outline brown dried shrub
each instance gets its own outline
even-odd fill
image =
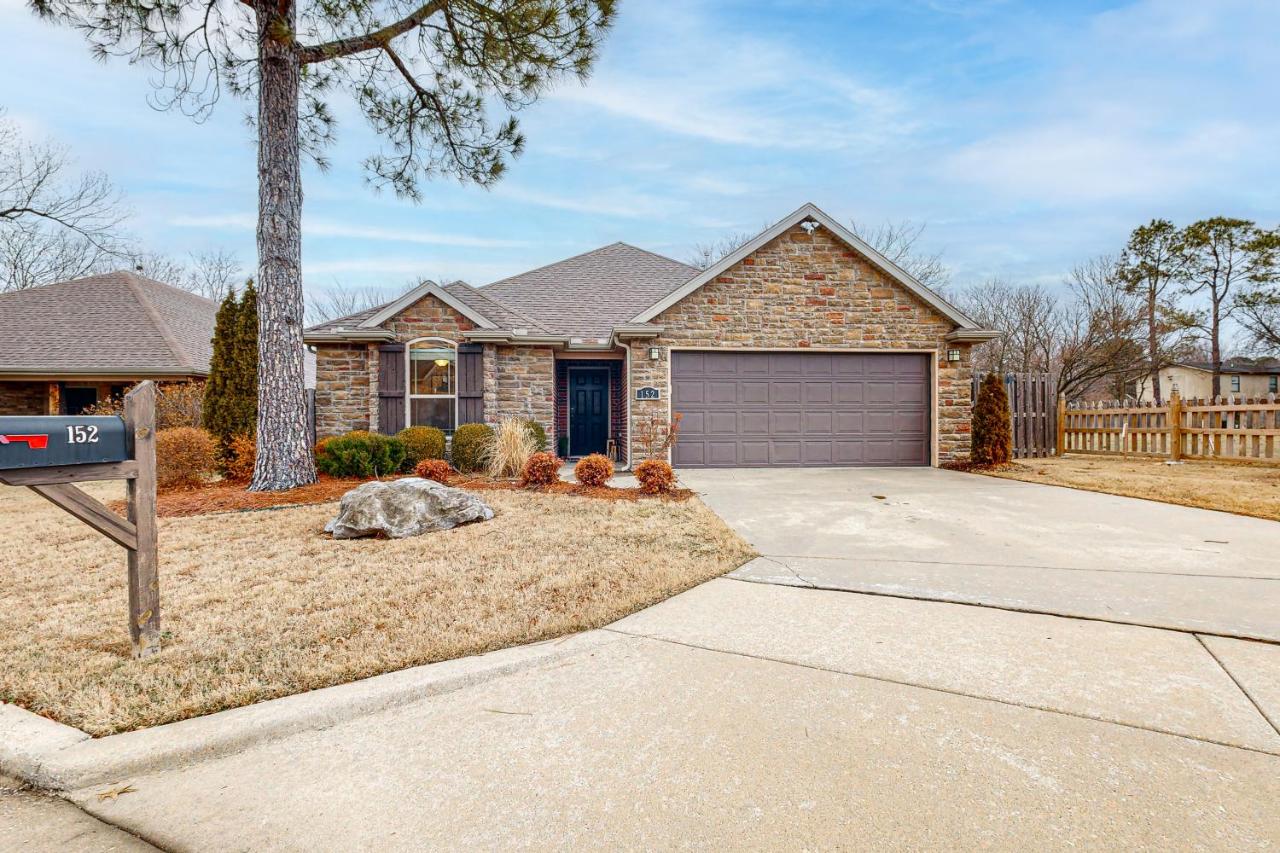
[[[441,459],[428,458],[421,461],[414,467],[414,473],[419,477],[435,481],[443,484],[447,484],[455,472],[449,463]]]
[[[225,478],[233,482],[247,482],[252,479],[256,458],[256,442],[252,436],[244,435],[237,435],[232,438],[223,456],[222,469]]]
[[[614,465],[606,456],[597,453],[586,456],[577,463],[574,470],[575,477],[582,485],[593,487],[604,486],[614,474]]]
[[[216,443],[212,436],[204,430],[192,427],[176,427],[156,431],[157,485],[164,489],[187,488],[199,486],[216,470],[217,454]]]
[[[520,482],[522,487],[543,487],[559,482],[559,469],[562,464],[562,460],[554,454],[549,452],[537,452],[530,456],[523,469]]]
[[[640,490],[646,494],[656,494],[667,493],[674,487],[676,479],[671,465],[664,460],[658,459],[647,459],[637,465],[634,472],[638,482]]]

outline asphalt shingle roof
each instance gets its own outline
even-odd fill
[[[119,271],[0,295],[0,371],[40,371],[55,375],[82,372],[109,372],[148,374],[207,374],[217,303],[128,271]]]
[[[457,280],[442,289],[494,323],[499,330],[526,329],[530,331],[586,338],[607,338],[615,326],[623,324],[696,275],[700,270],[669,258],[619,242],[477,288]],[[308,332],[350,330],[375,315],[391,302],[311,326]]]
[[[535,320],[550,332],[588,338],[607,338],[615,326],[623,324],[696,275],[698,270],[681,262],[619,242],[478,288],[484,295]]]

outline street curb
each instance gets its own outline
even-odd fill
[[[333,725],[422,699],[455,691],[523,670],[554,662],[618,641],[619,637],[600,631],[590,631],[562,638],[413,668],[159,726],[95,739],[84,732],[44,718],[12,705],[0,704],[0,770],[45,790],[67,791],[115,781],[183,763],[219,757],[260,742]]]

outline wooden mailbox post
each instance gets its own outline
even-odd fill
[[[101,417],[0,417],[0,482],[13,486],[25,486],[80,519],[127,550],[129,627],[134,658],[146,657],[159,651],[160,617],[156,508],[155,434],[155,385],[145,380],[126,395],[123,418]],[[72,483],[123,478],[126,482],[127,518],[122,518]]]

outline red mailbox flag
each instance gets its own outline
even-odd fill
[[[48,435],[28,434],[0,434],[0,445],[6,445],[12,443],[26,443],[31,450],[42,450],[47,448],[48,440]]]

